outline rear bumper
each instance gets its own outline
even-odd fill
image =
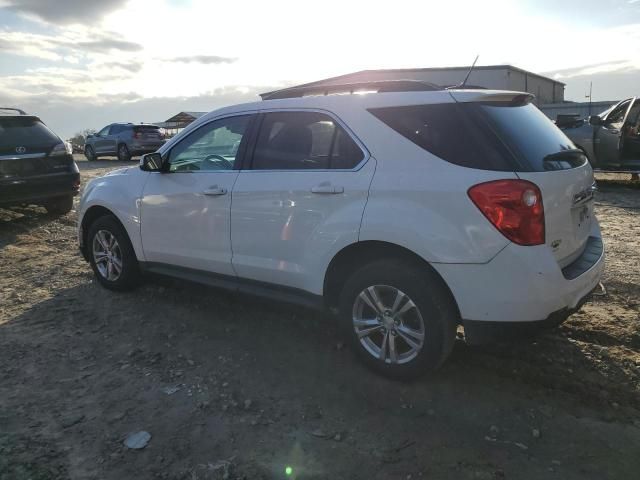
[[[154,143],[149,143],[133,141],[130,145],[130,153],[137,155],[147,153],[151,153],[156,151],[162,146],[164,142]]]
[[[463,324],[465,333],[465,338],[468,344],[477,345],[495,342],[502,342],[534,335],[544,330],[556,327],[563,323],[569,316],[579,310],[583,304],[587,302],[591,296],[591,291],[582,298],[574,308],[565,308],[551,313],[545,320],[521,322],[506,322],[463,320]]]
[[[0,206],[8,206],[29,203],[37,204],[44,203],[49,199],[71,195],[77,195],[79,191],[80,179],[80,174],[77,172],[66,172],[62,173],[48,174],[29,177],[22,177],[7,179],[0,179]]]
[[[487,264],[433,264],[449,286],[457,302],[465,329],[468,324],[472,330],[480,324],[511,323],[524,325],[531,323],[553,324],[559,318],[565,318],[577,309],[599,282],[604,268],[604,253],[599,226],[595,221],[590,236],[594,238],[585,244],[585,252],[572,264],[576,267],[561,269],[548,246],[525,247],[510,244]]]

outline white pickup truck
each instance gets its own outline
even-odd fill
[[[589,117],[589,119],[561,129],[573,141],[575,145],[586,153],[592,165],[596,169],[612,171],[636,173],[640,172],[640,99],[633,97],[622,101],[600,114]]]

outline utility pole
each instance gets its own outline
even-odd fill
[[[591,115],[592,105],[592,82],[591,80],[590,85],[589,94],[584,96],[584,97],[589,99],[588,113],[588,117],[592,116]]]

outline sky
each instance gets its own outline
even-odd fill
[[[0,0],[0,106],[17,106],[38,115],[64,139],[86,128],[98,129],[114,121],[160,122],[181,111],[208,111],[229,104],[258,100],[257,93],[365,69],[456,66],[467,65],[479,54],[479,65],[509,64],[566,82],[566,100],[583,101],[593,81],[593,100],[616,100],[640,94],[640,0],[527,0],[385,1],[333,1],[276,0],[266,1],[154,0]]]

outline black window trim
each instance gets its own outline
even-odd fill
[[[333,112],[323,109],[314,108],[286,107],[273,108],[263,109],[258,112],[258,118],[256,122],[250,146],[246,151],[251,153],[246,156],[242,171],[245,172],[305,172],[309,173],[316,172],[356,172],[363,168],[370,158],[371,154],[363,143],[347,125]],[[253,161],[257,142],[257,138],[266,114],[271,113],[280,113],[283,112],[311,112],[324,114],[331,118],[336,124],[340,126],[349,137],[356,144],[363,154],[362,160],[351,169],[338,169],[334,168],[320,169],[253,169]],[[333,144],[336,135],[334,135],[334,139],[332,139],[331,154],[333,150]]]
[[[174,143],[166,151],[162,153],[163,163],[163,168],[162,172],[151,172],[154,173],[172,173],[205,174],[218,173],[237,172],[241,170],[246,160],[248,148],[252,143],[254,139],[254,127],[257,122],[258,111],[254,110],[249,110],[223,114],[219,116],[209,119],[188,132]],[[187,139],[193,134],[199,130],[215,122],[235,117],[249,117],[249,122],[247,126],[247,130],[242,138],[234,164],[234,168],[230,170],[205,170],[201,171],[195,170],[191,170],[174,172],[170,171],[170,165],[169,158],[172,151],[175,147]]]

